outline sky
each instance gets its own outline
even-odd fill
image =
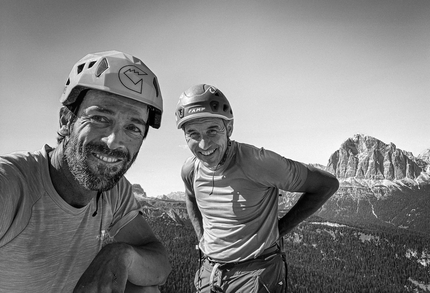
[[[180,172],[182,164],[191,153],[187,147],[181,130],[176,129],[174,113],[180,94],[193,85],[204,83],[216,86],[227,96],[233,109],[235,121],[232,139],[275,151],[285,157],[305,163],[327,164],[330,157],[344,141],[358,133],[374,137],[417,155],[430,147],[430,1],[426,0],[295,0],[291,1],[253,0],[144,1],[32,0],[1,0],[0,8],[0,155],[18,151],[38,151],[46,144],[55,146],[58,127],[59,99],[72,66],[88,53],[116,50],[137,56],[157,75],[164,101],[162,124],[159,130],[151,129],[136,161],[126,175],[131,183],[140,184],[149,197],[184,190]]]

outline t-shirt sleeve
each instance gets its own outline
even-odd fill
[[[8,179],[6,175],[8,172],[7,167],[1,164],[1,157],[0,160],[0,248],[6,240],[4,238],[11,225],[18,206],[19,199],[18,196],[14,197],[13,195],[16,188]]]
[[[18,168],[5,159],[0,157],[0,247],[5,245],[17,236],[25,227],[27,225],[31,215],[31,208],[34,200],[30,196],[25,197],[26,185],[22,183],[25,182],[25,177]]]
[[[275,187],[282,190],[294,192],[299,190],[306,180],[307,176],[307,166],[303,163],[286,158],[272,151],[262,148],[258,149],[256,148],[247,156],[252,158],[251,163],[246,165],[250,168],[248,173],[252,180],[266,186],[271,187]]]
[[[188,196],[190,195],[194,195],[193,180],[194,182],[194,165],[196,158],[194,157],[189,157],[184,163],[181,169],[181,177],[184,183],[185,190],[185,194]]]

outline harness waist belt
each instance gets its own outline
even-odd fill
[[[254,258],[248,259],[243,261],[233,262],[221,262],[212,260],[209,256],[205,256],[205,257],[208,261],[210,264],[215,265],[217,264],[225,268],[231,267],[239,264],[243,264],[255,260],[259,259],[263,259],[272,255],[276,254],[280,252],[280,249],[277,244],[274,245],[264,250],[262,254]]]

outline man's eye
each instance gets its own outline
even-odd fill
[[[102,116],[94,115],[95,116],[91,116],[90,119],[97,122],[106,123],[109,121],[106,117]]]
[[[142,133],[143,131],[142,129],[134,125],[130,125],[126,128],[129,130],[135,133]]]
[[[194,133],[188,133],[187,136],[194,140],[198,140],[200,136],[198,135],[200,134],[196,133],[192,132]]]
[[[210,130],[208,131],[208,135],[212,136],[216,136],[218,133],[218,131],[213,129],[214,130]]]

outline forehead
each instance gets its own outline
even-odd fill
[[[147,120],[148,114],[148,109],[147,105],[118,95],[106,92],[95,90],[89,90],[84,97],[80,106],[80,111],[99,110],[109,110],[114,113],[120,114],[124,114],[130,116],[138,116],[139,118]]]
[[[211,127],[224,127],[224,123],[222,119],[220,118],[199,118],[197,119],[191,120],[184,124],[184,130],[195,129],[203,129]]]

